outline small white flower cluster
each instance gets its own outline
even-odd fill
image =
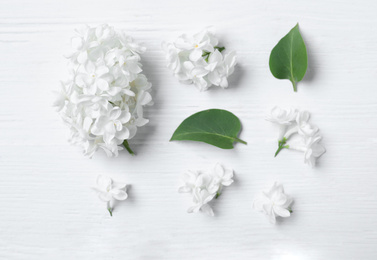
[[[127,141],[135,136],[138,127],[145,125],[149,121],[143,117],[143,106],[151,104],[152,100],[150,93],[151,84],[141,72],[140,55],[145,49],[137,44],[122,32],[118,32],[108,25],[102,25],[95,28],[87,27],[77,32],[77,36],[72,39],[73,53],[69,55],[70,79],[66,82],[62,83],[61,90],[54,104],[65,122],[69,126],[71,131],[70,142],[82,147],[85,155],[91,156],[101,147],[109,156],[118,155],[118,151],[123,149],[122,144],[131,152]]]
[[[289,196],[284,193],[284,189],[282,185],[275,182],[269,191],[263,192],[254,200],[253,204],[253,208],[258,211],[266,215],[269,219],[272,224],[276,224],[276,216],[285,217],[289,217],[292,211],[289,207],[293,201]]]
[[[309,123],[310,114],[306,111],[299,111],[295,109],[284,110],[278,107],[274,107],[266,118],[267,120],[277,124],[280,126],[280,132],[278,144],[278,149],[275,156],[283,149],[291,149],[304,152],[304,162],[314,167],[317,159],[327,150],[320,144],[322,138],[317,127]],[[294,134],[299,137],[295,142],[287,144],[288,139]]]
[[[218,163],[217,163],[211,171],[190,171],[186,172],[183,176],[184,186],[179,188],[179,193],[190,193],[193,197],[193,201],[195,205],[189,208],[187,212],[190,213],[201,211],[211,216],[215,216],[212,209],[208,204],[213,198],[217,198],[221,193],[223,186],[230,186],[233,182],[233,170],[225,167]]]
[[[168,62],[168,68],[172,70],[181,83],[188,84],[194,84],[200,91],[204,91],[213,85],[219,86],[223,88],[228,88],[228,82],[227,78],[234,72],[234,68],[237,62],[236,54],[234,51],[223,54],[224,49],[226,48],[218,46],[218,39],[216,38],[212,29],[206,29],[201,32],[191,36],[184,34],[179,37],[174,43],[163,43],[162,46],[166,54],[166,58]]]
[[[97,178],[97,187],[93,188],[98,194],[99,199],[107,203],[107,209],[109,212],[112,217],[113,208],[115,200],[122,201],[127,199],[128,195],[126,191],[127,185],[125,184],[115,183],[110,177],[99,175]]]

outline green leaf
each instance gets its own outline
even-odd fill
[[[228,111],[219,109],[209,109],[193,114],[181,123],[174,133],[170,141],[177,140],[187,140],[203,142],[216,146],[223,149],[233,149],[233,142],[240,142],[244,144],[248,144],[246,142],[241,140],[237,137],[241,129],[241,124],[239,119],[235,115]]]
[[[273,76],[279,79],[289,79],[293,85],[294,91],[297,91],[297,82],[301,81],[305,75],[307,68],[308,61],[307,60],[307,52],[305,44],[299,31],[298,23],[288,34],[281,39],[271,52],[269,63],[270,69]]]

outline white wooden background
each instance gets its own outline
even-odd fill
[[[279,259],[377,259],[377,21],[375,1],[327,0],[307,1],[253,0],[129,1],[98,1],[0,0],[0,259]],[[104,153],[98,153],[91,160],[82,156],[79,150],[67,143],[68,131],[52,107],[53,91],[66,76],[66,62],[63,56],[69,48],[74,29],[84,24],[95,25],[106,23],[125,30],[139,42],[144,42],[148,50],[143,57],[144,71],[153,84],[155,105],[146,111],[151,123],[137,134],[131,145],[138,154],[135,158],[124,152],[117,158],[107,158]],[[227,90],[215,89],[200,94],[193,86],[180,85],[165,66],[164,55],[160,47],[162,41],[175,38],[183,32],[193,33],[209,25],[215,25],[222,45],[239,53],[239,64]],[[321,128],[327,152],[314,170],[303,164],[302,154],[284,150],[276,159],[272,158],[276,148],[276,128],[264,119],[265,114],[273,105],[290,106],[310,110],[313,122]],[[210,108],[229,109],[242,120],[243,130],[240,137],[248,142],[247,146],[238,143],[234,150],[222,150],[202,143],[168,142],[174,130],[183,119],[195,112]],[[214,204],[215,218],[200,214],[186,214],[191,202],[188,195],[177,193],[181,174],[188,168],[207,168],[219,161],[235,169],[236,181]],[[305,78],[298,86],[298,93],[293,92],[290,82],[277,80],[271,75],[268,65],[269,54],[274,46],[298,21],[308,49],[309,69]],[[251,207],[253,198],[262,190],[268,188],[276,180],[282,182],[287,192],[295,198],[293,217],[272,225]],[[116,207],[112,219],[91,188],[98,174],[105,174],[131,184],[130,198]]]

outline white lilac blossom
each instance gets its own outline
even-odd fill
[[[284,125],[291,125],[296,120],[297,114],[297,110],[295,109],[290,109],[286,110],[279,108],[281,107],[274,106],[276,107],[273,107],[270,113],[266,116],[266,120],[270,121],[277,124]]]
[[[107,209],[112,217],[113,208],[114,204],[113,206],[115,200],[121,201],[126,200],[128,196],[126,190],[128,185],[114,182],[110,177],[99,175],[97,178],[97,187],[93,188],[98,194],[99,199],[107,203]]]
[[[310,137],[314,135],[314,134],[318,132],[318,128],[315,126],[310,124],[309,122],[310,116],[309,112],[305,111],[299,111],[301,112],[297,113],[296,121],[297,125],[297,132],[302,136],[306,137]]]
[[[276,217],[280,216],[281,217],[290,217],[292,210],[291,212],[290,206],[293,201],[289,196],[284,193],[284,190],[282,185],[275,182],[269,191],[263,192],[254,200],[253,204],[253,208],[258,211],[266,215],[271,223],[274,224],[276,223]]]
[[[191,213],[201,211],[205,213],[210,216],[214,216],[214,213],[210,205],[208,204],[211,200],[220,196],[223,186],[230,186],[233,182],[233,170],[222,165],[217,163],[214,168],[208,171],[193,171],[191,170],[184,173],[183,178],[184,185],[179,188],[179,193],[190,193],[192,196],[194,205],[189,208],[186,212]]]
[[[306,141],[305,146],[304,158],[305,162],[306,163],[313,167],[315,166],[316,160],[319,157],[325,152],[325,148],[320,144],[318,143],[320,142],[322,138],[319,134],[315,134],[314,136],[310,136]]]
[[[61,89],[54,104],[64,121],[69,127],[71,132],[69,141],[79,146],[84,150],[84,154],[90,157],[100,148],[104,150],[108,156],[117,156],[119,151],[124,147],[133,154],[127,142],[134,137],[138,128],[149,122],[143,115],[143,107],[152,104],[152,98],[150,94],[151,84],[142,72],[140,60],[140,54],[146,50],[136,43],[129,37],[122,32],[118,32],[108,25],[101,25],[95,28],[89,27],[77,31],[77,36],[72,39],[73,52],[68,57],[68,66],[71,73],[68,81],[62,83]]]
[[[274,107],[269,115],[266,116],[266,120],[270,121],[280,126],[280,131],[278,139],[278,148],[275,154],[275,158],[282,149],[290,149],[300,151],[304,153],[304,162],[314,168],[317,159],[327,150],[319,143],[322,138],[317,127],[313,125],[309,122],[310,117],[310,113],[306,111],[299,111],[296,109],[291,109],[285,110],[278,107]],[[295,141],[288,143],[289,139],[293,136],[296,136]]]
[[[208,28],[192,36],[189,36],[185,34],[181,35],[174,43],[170,42],[165,42],[161,45],[166,54],[167,63],[167,67],[171,69],[180,82],[186,84],[193,84],[201,91],[205,91],[213,85],[228,88],[228,82],[227,78],[234,72],[234,68],[237,62],[236,54],[234,51],[225,53],[225,47],[218,47],[218,39],[216,38],[212,28]]]

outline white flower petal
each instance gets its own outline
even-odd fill
[[[146,105],[152,101],[152,97],[151,97],[150,93],[146,92],[143,92],[141,96],[139,97],[139,101],[141,105]]]
[[[196,61],[201,58],[202,54],[202,50],[200,49],[195,49],[190,53],[189,57],[191,61]]]
[[[135,124],[135,125],[139,127],[143,126],[149,122],[149,120],[144,118],[137,118]]]
[[[96,75],[99,77],[103,75],[108,73],[109,72],[109,68],[105,66],[101,66],[97,68],[96,71]]]
[[[110,118],[113,120],[118,119],[122,113],[122,110],[119,108],[117,107],[112,110],[111,111],[109,117]]]
[[[195,206],[190,206],[192,207],[188,208],[187,212],[190,213],[194,213],[199,211],[200,207],[200,205],[193,205]]]
[[[98,175],[96,180],[98,188],[103,191],[106,191],[108,187],[112,184],[112,179],[106,176],[100,175]]]
[[[113,197],[114,199],[119,200],[124,200],[128,198],[128,196],[126,192],[122,190],[113,190],[115,189],[109,191],[111,192],[109,192]]]
[[[135,95],[136,94],[132,91],[128,89],[123,89],[121,90],[125,93],[124,94],[134,97]]]
[[[231,185],[234,181],[231,179],[229,180],[224,180],[220,183],[224,186],[228,186]]]
[[[212,53],[211,53],[208,60],[209,60],[209,63],[218,63],[222,61],[223,59],[222,54],[217,50],[216,50]]]
[[[206,214],[210,216],[214,216],[214,213],[212,209],[208,204],[204,204],[200,209]]]
[[[96,83],[99,89],[103,90],[104,91],[109,89],[109,85],[108,82],[103,79],[97,79]]]
[[[277,215],[281,217],[289,217],[290,215],[290,214],[289,210],[286,209],[282,207],[278,206],[275,205],[273,208],[273,210],[276,214]]]
[[[86,63],[85,66],[86,72],[90,74],[94,74],[95,72],[95,68],[96,70],[94,63],[90,61]],[[84,75],[87,76],[92,77],[96,75]]]
[[[114,139],[115,136],[116,135],[108,132],[105,132],[103,136],[103,139],[106,144],[110,144],[113,139]]]
[[[220,87],[225,88],[229,87],[228,86],[228,81],[226,77],[223,77],[221,78]]]
[[[98,195],[99,199],[105,202],[107,202],[111,201],[112,197],[111,194],[110,194],[107,192],[100,192],[102,193],[98,193]]]
[[[87,51],[83,51],[82,53],[81,51],[77,58],[78,63],[82,64],[86,62],[88,58]]]
[[[223,166],[221,164],[217,163],[216,162],[214,169],[216,175],[220,177],[223,177],[225,172]]]
[[[122,111],[121,115],[119,117],[119,121],[123,124],[128,123],[131,118],[131,114],[129,112],[123,111]]]
[[[221,81],[221,79],[219,73],[216,71],[214,71],[208,74],[208,79],[212,84],[216,85],[220,85]]]
[[[116,135],[115,133],[116,138],[117,138],[121,140],[125,140],[129,138],[130,134],[130,132],[127,127],[122,127],[124,128],[120,131],[116,132]]]

